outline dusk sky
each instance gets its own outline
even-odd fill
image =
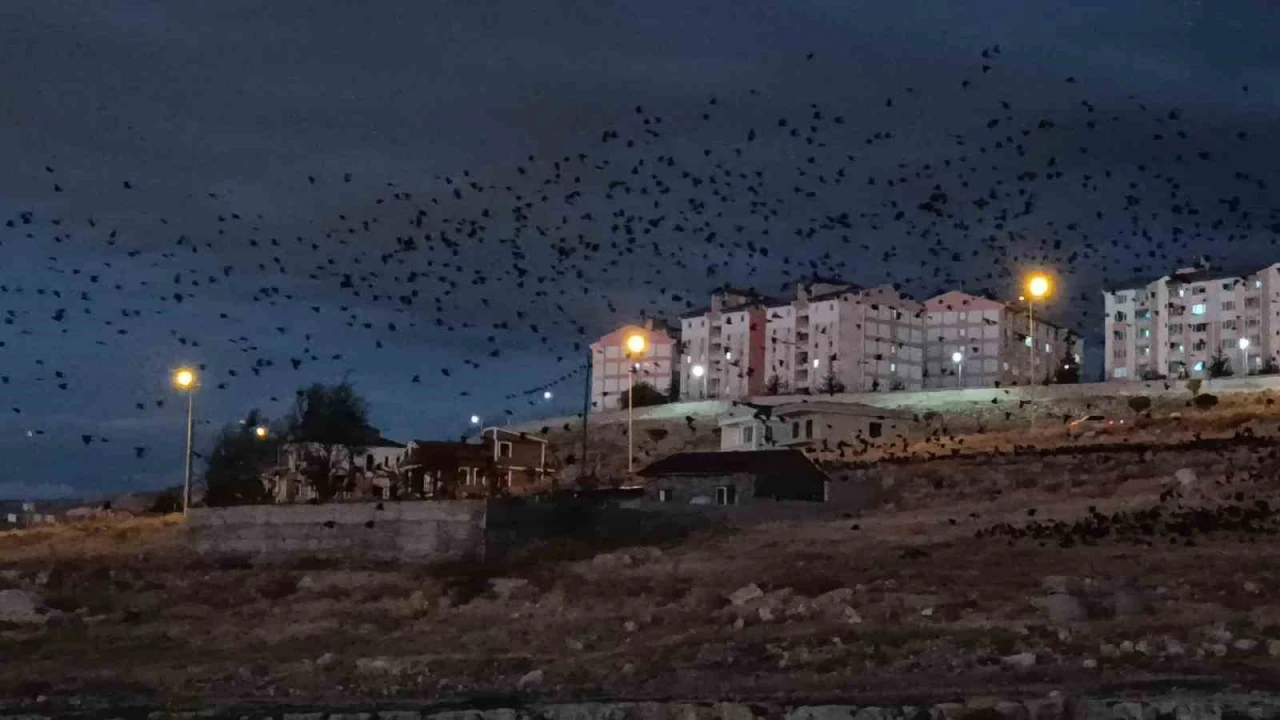
[[[489,422],[580,412],[585,346],[620,323],[687,312],[723,282],[783,295],[785,285],[816,273],[865,284],[896,282],[920,300],[946,288],[1010,298],[1025,270],[1043,266],[1059,277],[1049,314],[1084,334],[1090,374],[1100,368],[1101,287],[1110,281],[1173,269],[1206,254],[1219,267],[1260,267],[1280,259],[1280,208],[1273,202],[1280,149],[1280,55],[1271,3],[1227,0],[841,3],[812,1],[336,3],[160,2],[9,0],[0,14],[0,427],[0,498],[104,495],[181,483],[185,409],[168,376],[182,363],[203,364],[197,448],[254,407],[280,418],[300,385],[349,377],[370,401],[376,426],[393,439],[457,437],[474,412]]]

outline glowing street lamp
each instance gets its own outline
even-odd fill
[[[183,515],[187,515],[189,511],[192,467],[193,415],[193,403],[195,390],[198,384],[198,379],[195,371],[189,368],[180,368],[172,374],[172,382],[176,389],[187,394],[188,400],[186,431],[186,449],[184,463]]]
[[[473,425],[479,425],[482,419],[477,415],[470,415],[470,423]]]
[[[1242,353],[1243,373],[1246,377],[1249,373],[1248,354],[1248,349],[1250,345],[1250,340],[1246,337],[1241,337],[1238,341],[1238,346]]]
[[[628,473],[634,473],[634,467],[633,418],[635,377],[639,368],[638,363],[631,366],[629,387],[627,399],[628,411]],[[634,332],[625,339],[625,347],[628,355],[632,360],[637,359],[644,355],[648,348],[648,338],[644,333]]]
[[[543,393],[544,400],[551,400],[553,396],[552,392],[548,390]]]
[[[268,434],[268,429],[264,426],[258,426],[254,428],[255,436],[259,439],[263,439],[267,438]]]
[[[958,388],[963,386],[963,363],[964,357],[963,353],[959,351],[955,351],[951,356],[952,362],[956,365],[957,381]]]

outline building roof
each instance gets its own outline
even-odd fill
[[[659,460],[640,470],[638,474],[642,477],[726,475],[743,473],[750,474],[787,475],[799,478],[816,475],[826,478],[825,474],[801,451],[788,449],[724,452],[694,452],[678,453]]]
[[[1199,282],[1243,278],[1256,273],[1265,268],[1254,269],[1253,266],[1239,266],[1232,268],[1186,268],[1172,271],[1157,275],[1148,275],[1105,284],[1102,291],[1107,293],[1140,288],[1155,282],[1162,280],[1181,284]]]
[[[516,439],[547,444],[548,440],[530,435],[526,432],[521,432],[494,426],[482,429],[482,436],[493,431],[495,439],[499,433],[514,437]]]

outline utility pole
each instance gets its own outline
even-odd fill
[[[582,422],[581,454],[580,463],[581,467],[580,474],[580,480],[585,477],[587,470],[588,434],[588,421],[591,408],[592,386],[592,351],[589,347],[586,351],[586,359]]]

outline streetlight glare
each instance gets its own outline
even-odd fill
[[[694,365],[691,370],[693,377],[698,378],[702,377],[705,373],[705,368],[701,365]]]
[[[957,351],[952,354],[951,358],[953,362],[958,364],[963,360],[963,356],[961,352]]]
[[[191,387],[195,384],[196,376],[193,370],[183,368],[176,371],[173,376],[173,384],[180,389],[187,389]]]
[[[481,419],[478,415],[471,415],[470,420],[471,424],[476,425],[474,424],[479,424]]]
[[[1035,298],[1041,298],[1048,294],[1050,287],[1049,279],[1043,275],[1033,275],[1028,282],[1028,291],[1031,296]]]
[[[553,395],[551,391],[545,391],[543,394],[544,400],[548,400],[552,399]]]
[[[1247,349],[1250,345],[1250,341],[1247,337],[1243,337],[1239,339],[1238,344],[1239,348],[1243,349]]]
[[[268,429],[263,426],[257,426],[254,431],[256,436],[261,439],[262,438],[266,438],[268,434]]]
[[[631,355],[638,355],[644,353],[647,348],[648,344],[647,338],[643,334],[636,333],[627,337],[625,343],[626,348]]]

